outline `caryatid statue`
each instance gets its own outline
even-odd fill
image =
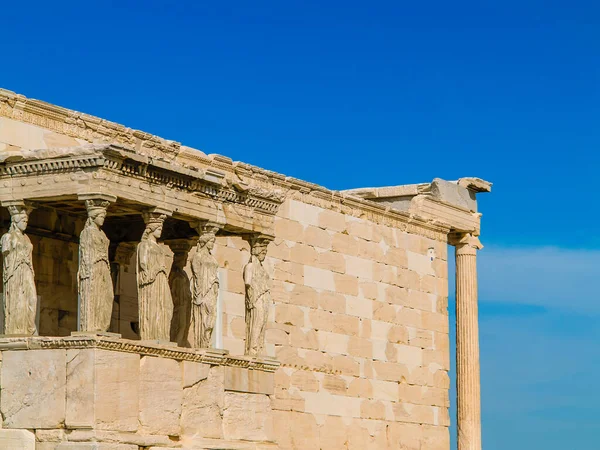
[[[270,277],[264,265],[264,261],[267,253],[267,247],[271,239],[264,236],[250,238],[251,253],[251,257],[244,269],[243,275],[246,291],[245,301],[246,311],[246,331],[245,354],[252,356],[258,356],[264,354],[265,334],[269,311],[270,306],[272,302],[271,295],[271,282]]]
[[[146,227],[137,248],[137,271],[140,339],[145,340],[153,340],[170,341],[170,331],[174,308],[168,279],[170,270],[171,250],[165,245],[158,244],[157,240],[161,235],[166,214],[156,211],[143,214]]]
[[[10,202],[7,206],[11,216],[11,224],[7,233],[3,235],[0,241],[3,258],[3,289],[4,335],[37,335],[36,319],[38,303],[34,277],[34,271],[32,263],[32,254],[33,246],[28,236],[24,234],[28,221],[29,214],[31,209],[23,202]]]
[[[80,235],[79,248],[78,290],[79,296],[79,310],[78,331],[105,332],[109,329],[112,315],[114,296],[109,257],[108,253],[110,242],[102,229],[110,202],[109,196],[103,195],[96,198],[85,199],[88,218]]]
[[[212,343],[212,335],[216,321],[217,302],[219,293],[218,262],[212,254],[216,238],[218,227],[205,223],[196,225],[199,236],[196,253],[193,257],[191,267],[192,267],[193,281],[191,314],[190,339],[193,348],[210,348]]]
[[[171,338],[171,342],[177,342],[178,346],[185,347],[190,347],[190,343],[188,339],[191,317],[191,308],[192,298],[190,278],[185,270],[187,263],[190,249],[192,244],[191,240],[185,239],[178,239],[166,242],[174,253],[173,263],[169,277],[169,282],[174,308],[170,334]]]

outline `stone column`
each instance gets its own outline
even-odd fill
[[[452,238],[450,242],[456,248],[456,346],[457,398],[457,418],[458,450],[482,450],[481,435],[480,367],[479,352],[477,277],[476,260],[476,253],[482,246],[477,236],[470,234],[461,234]]]
[[[9,230],[0,238],[0,248],[3,258],[2,321],[2,333],[6,335],[22,335],[29,336],[38,334],[39,300],[36,290],[32,260],[33,246],[29,238],[25,233],[28,224],[29,214],[32,209],[31,205],[22,200],[3,201],[2,205],[8,208],[11,218],[11,224]]]
[[[165,241],[173,253],[173,262],[169,276],[169,282],[174,308],[170,331],[170,338],[171,342],[175,342],[182,347],[190,347],[190,343],[188,339],[191,317],[191,312],[192,294],[190,278],[185,270],[188,260],[190,250],[194,244],[194,239],[174,239]]]
[[[271,293],[271,278],[265,267],[264,262],[266,257],[268,244],[273,240],[272,236],[256,235],[248,238],[250,244],[251,256],[249,261],[244,268],[243,276],[246,290],[245,300],[246,312],[246,331],[245,354],[251,356],[264,356],[265,338],[266,327],[268,319],[269,310],[272,304]]]
[[[165,342],[170,342],[170,331],[174,308],[168,279],[172,263],[173,253],[166,245],[156,242],[162,235],[164,221],[170,211],[158,207],[144,213],[143,216],[146,226],[140,242],[137,247],[137,266],[138,302],[141,340],[155,340]]]
[[[109,256],[109,250],[110,242],[102,229],[110,203],[116,201],[116,197],[110,194],[94,193],[78,194],[79,200],[85,201],[88,217],[79,239],[78,299],[78,332],[104,333],[108,331],[111,321],[113,307],[114,295]]]

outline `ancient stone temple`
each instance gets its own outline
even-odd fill
[[[334,191],[217,155],[213,155],[104,120],[0,89],[0,228],[2,256],[2,313],[0,345],[0,449],[22,450],[363,449],[449,450],[449,377],[450,359],[448,297],[448,245],[456,248],[458,441],[460,450],[481,450],[476,255],[481,246],[477,193],[490,191],[490,184],[476,177],[401,186]]]

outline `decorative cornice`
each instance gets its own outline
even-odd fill
[[[129,353],[215,365],[231,366],[269,372],[275,372],[281,364],[277,361],[269,358],[261,358],[229,355],[227,351],[215,349],[193,349],[143,342],[100,335],[95,336],[43,337],[8,337],[0,338],[0,351],[44,349],[98,349]]]
[[[104,170],[133,178],[142,179],[148,183],[161,184],[173,189],[178,189],[202,194],[221,202],[242,204],[268,214],[275,214],[285,197],[283,193],[278,191],[252,187],[242,190],[223,181],[224,174],[211,169],[205,170],[191,170],[173,163],[169,164],[140,155],[124,147],[108,144],[100,146],[81,147],[81,155],[73,151],[65,156],[59,155],[55,157],[40,158],[38,153],[43,155],[44,151],[36,152],[28,152],[16,161],[9,159],[0,164],[0,179],[7,177],[18,177],[36,175],[44,175],[74,172],[82,170]]]
[[[92,143],[110,143],[130,149],[138,158],[150,158],[154,166],[162,169],[170,166],[161,161],[177,163],[181,171],[203,173],[202,179],[208,183],[199,183],[198,191],[219,200],[236,203],[243,203],[268,213],[273,213],[283,196],[289,197],[300,195],[303,202],[357,217],[363,217],[373,222],[441,241],[446,241],[449,228],[441,223],[401,211],[392,210],[388,207],[347,193],[330,190],[318,185],[283,175],[241,162],[233,162],[230,158],[220,155],[207,155],[198,150],[105,120],[20,95],[0,88],[0,116],[31,124]],[[31,166],[27,165],[12,168],[10,175],[36,173],[54,169],[47,165],[31,162]],[[119,170],[139,176],[137,164],[124,165]],[[275,190],[284,191],[278,198],[265,197],[263,193]],[[191,187],[178,177],[173,183],[184,189]],[[77,163],[80,167],[93,163],[92,159],[84,158]],[[150,170],[150,175],[143,174],[161,180],[162,175],[156,170]],[[229,184],[227,188],[216,188]],[[4,173],[0,167],[0,176]]]

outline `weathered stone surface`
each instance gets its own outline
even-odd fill
[[[13,450],[36,450],[35,436],[33,432],[26,430],[16,430],[2,429],[0,432],[0,449]]]
[[[95,371],[96,353],[96,349],[73,349],[66,351],[66,419],[65,423],[66,427],[73,428],[88,427],[92,428],[95,424],[95,389],[96,375]]]
[[[151,357],[147,356],[141,358],[140,364],[139,397],[139,416],[140,432],[149,434],[178,435],[180,431],[179,421],[182,409],[183,392],[182,373],[179,362],[171,359]]]
[[[222,423],[222,418],[224,402],[224,371],[222,367],[212,367],[207,378],[194,384],[188,388],[184,389],[182,410],[181,417],[181,432],[185,435],[196,435],[209,438],[223,438]]]
[[[130,444],[107,443],[91,442],[63,442],[56,447],[56,450],[138,450],[138,446]]]
[[[188,388],[203,380],[204,380],[208,377],[210,369],[210,365],[206,364],[188,361],[182,361],[183,381],[183,389]]]
[[[257,441],[265,441],[272,438],[272,416],[269,397],[261,394],[252,394],[233,392],[226,392],[224,398],[223,421],[223,431],[225,439],[235,439]]]
[[[102,350],[96,350],[96,371],[95,375],[96,383],[95,397],[96,401],[96,428],[104,430],[129,431],[136,431],[138,427],[139,395],[140,355]]]
[[[1,371],[2,381],[0,397],[0,406],[4,420],[3,424],[4,428],[59,428],[65,420],[66,378],[66,350],[20,350],[4,352]]]
[[[248,393],[272,395],[274,391],[274,374],[260,371],[236,367],[228,366],[224,368],[224,389],[227,391],[234,391]]]

